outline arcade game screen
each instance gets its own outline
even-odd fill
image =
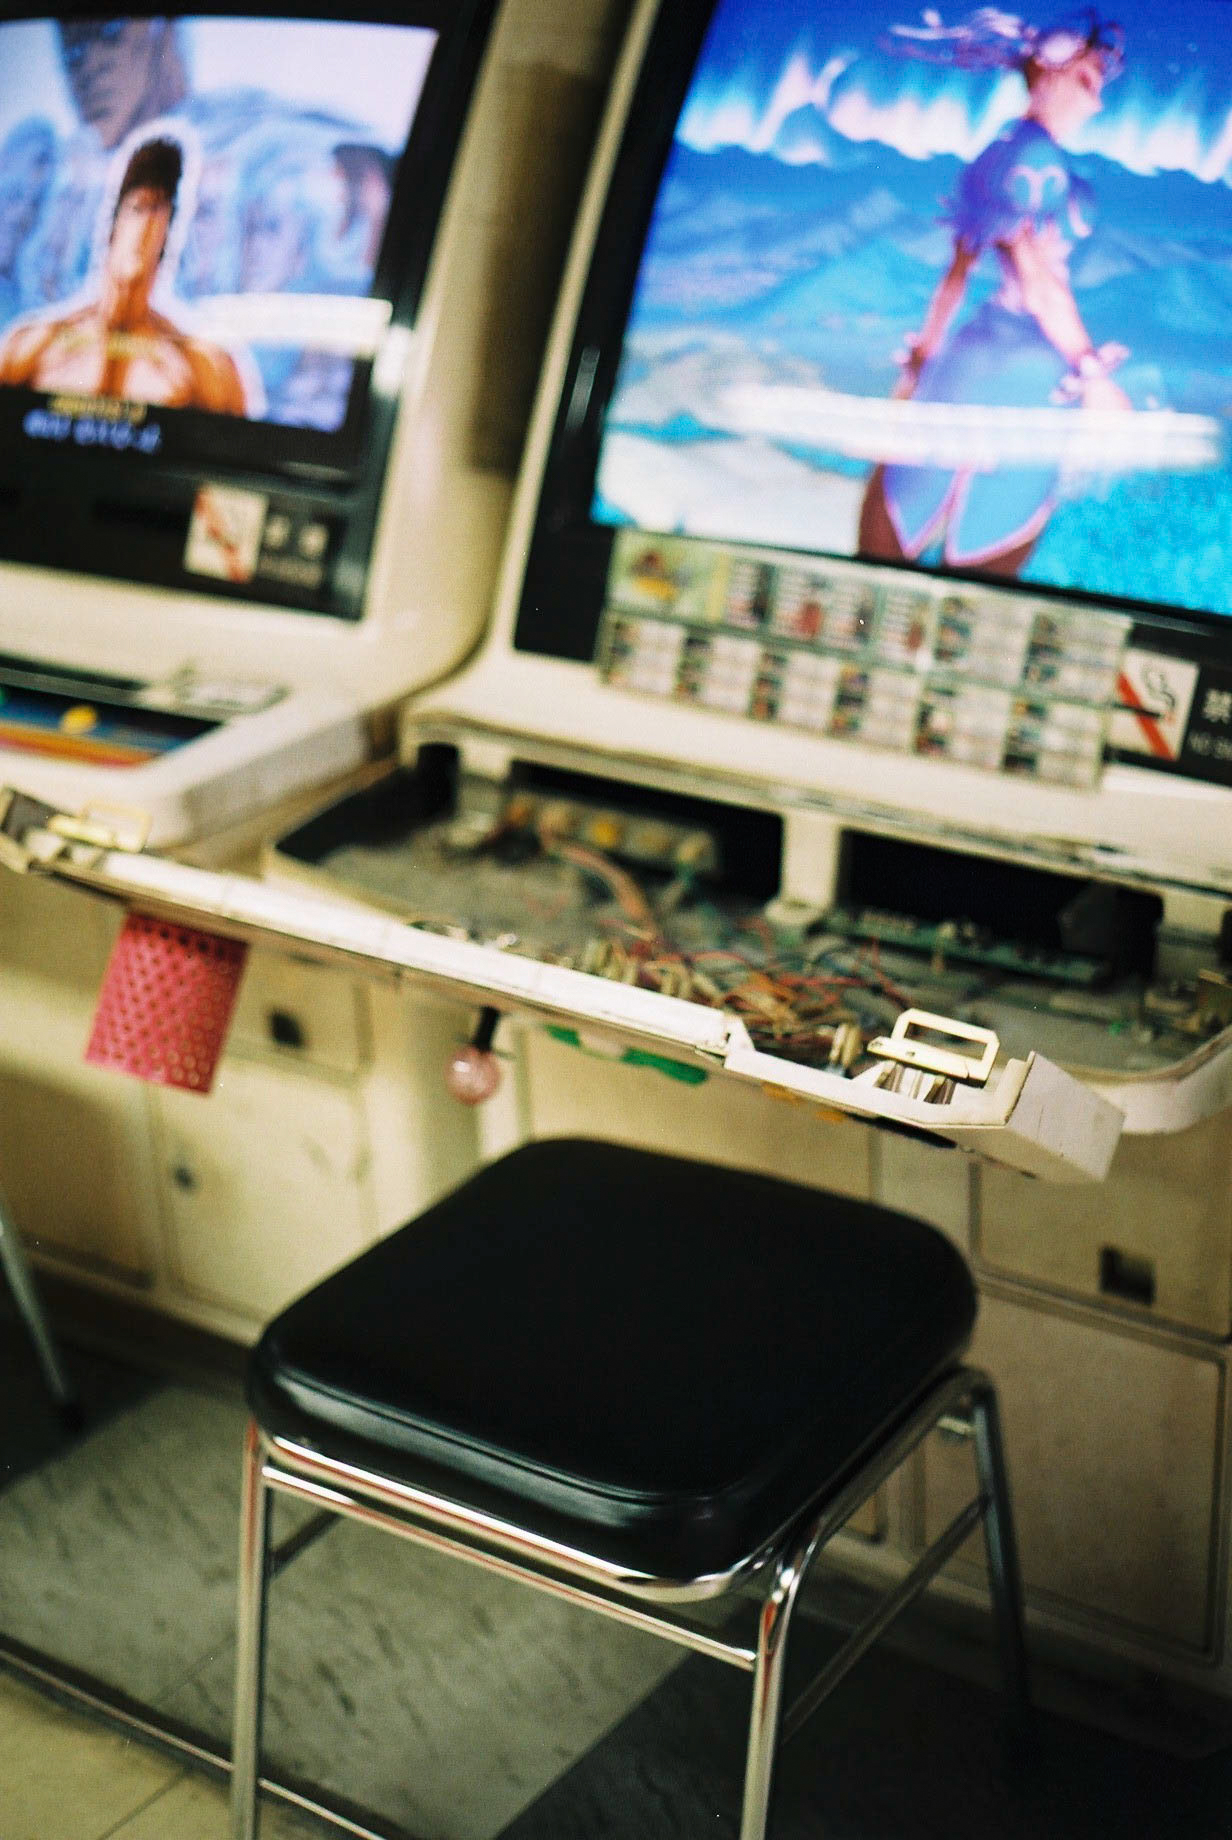
[[[1232,402],[1232,72],[1225,7],[1212,0],[1124,0],[1073,12],[917,7],[885,0],[720,0],[695,66],[655,201],[602,432],[591,516],[597,523],[1002,577],[1115,600],[1224,615],[1232,613],[1232,484],[1227,443]]]
[[[33,441],[155,452],[166,434],[157,415],[107,413],[97,401],[195,411],[239,421],[336,435],[347,417],[357,360],[373,357],[390,303],[373,295],[394,186],[439,35],[432,27],[323,20],[204,17],[38,18],[0,23],[0,385],[23,392],[20,427]]]

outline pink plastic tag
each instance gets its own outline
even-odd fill
[[[231,1019],[248,950],[247,944],[136,914],[129,914],[114,946],[103,981],[86,1056],[88,1062],[134,1075],[153,1083],[204,1093],[210,1090]]]

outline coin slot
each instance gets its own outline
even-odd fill
[[[1099,1250],[1099,1287],[1102,1294],[1147,1307],[1154,1305],[1156,1294],[1156,1277],[1154,1264],[1150,1260],[1127,1253],[1117,1248],[1105,1246]]]

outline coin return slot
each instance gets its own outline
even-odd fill
[[[272,1008],[267,1015],[267,1025],[270,1039],[278,1046],[294,1050],[303,1050],[307,1042],[306,1030],[298,1017],[291,1012],[280,1008]]]
[[[1126,1253],[1114,1247],[1102,1247],[1100,1251],[1099,1287],[1102,1294],[1147,1307],[1154,1305],[1156,1293],[1156,1278],[1154,1264],[1149,1260]]]

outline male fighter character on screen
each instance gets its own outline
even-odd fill
[[[223,348],[192,336],[152,306],[151,299],[170,228],[183,169],[183,153],[176,140],[159,137],[140,144],[129,159],[119,187],[96,297],[70,313],[24,320],[13,327],[0,346],[0,384],[95,395],[243,416],[249,413],[245,387],[235,360]]]
[[[933,12],[921,28],[896,27],[900,50],[961,69],[1016,69],[1026,81],[1027,106],[964,171],[948,214],[954,237],[951,261],[933,296],[920,331],[908,340],[895,397],[925,402],[1028,408],[1067,404],[1078,409],[1130,409],[1130,402],[1110,373],[1128,354],[1122,345],[1093,346],[1071,289],[1067,260],[1074,237],[1090,233],[1091,190],[1074,172],[1062,146],[1101,108],[1103,87],[1122,70],[1122,30],[1092,10],[1070,21],[1040,29],[992,8],[982,8],[963,25],[945,28]],[[940,466],[885,464],[871,474],[861,510],[858,545],[862,555],[895,560],[918,557],[928,545],[942,539],[946,562],[1004,576],[1016,576],[1039,539],[1055,502],[1057,471],[1052,465],[1004,467],[992,472],[955,471]],[[1000,264],[1000,288],[953,331],[974,264],[990,248]]]

